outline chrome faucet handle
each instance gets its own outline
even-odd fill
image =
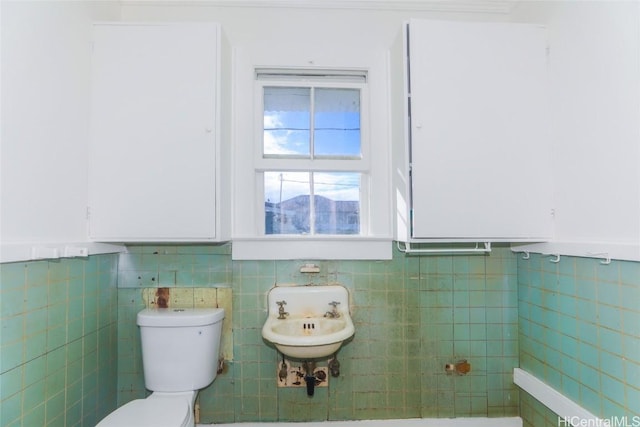
[[[333,301],[328,304],[328,305],[333,306],[332,311],[325,313],[324,317],[335,318],[337,318],[341,316],[337,310],[337,307],[340,303],[341,302]]]
[[[284,300],[282,301],[276,301],[276,304],[279,306],[278,313],[279,314],[278,319],[284,319],[290,314],[284,310],[284,305],[286,305],[286,301]]]

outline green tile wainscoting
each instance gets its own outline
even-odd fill
[[[68,259],[0,264],[0,315],[1,319],[0,356],[0,423],[3,427],[26,426],[93,426],[116,406],[117,398],[117,271],[118,255],[99,255],[81,259]]]
[[[396,252],[390,261],[231,261],[230,245],[212,246],[130,246],[128,254],[121,255],[119,273],[118,375],[119,405],[145,394],[135,313],[150,302],[140,289],[166,287],[173,293],[182,288],[194,288],[194,305],[207,288],[232,288],[233,346],[231,359],[227,361],[227,371],[216,378],[214,384],[200,393],[201,422],[302,421],[471,416],[511,416],[519,414],[518,391],[512,382],[512,368],[518,365],[517,320],[517,259],[508,248],[498,248],[488,256],[441,256],[415,257]],[[317,389],[314,398],[308,398],[303,389],[276,387],[276,364],[281,356],[261,339],[261,331],[266,315],[266,293],[276,283],[306,284],[311,283],[340,283],[350,289],[356,336],[340,350],[341,377],[330,379],[328,388]],[[471,372],[465,376],[447,375],[443,365],[466,358],[471,364]],[[322,270],[317,274],[300,274],[300,265],[316,262]]]
[[[0,264],[1,330],[1,425],[91,426],[108,412],[132,399],[145,396],[136,312],[152,303],[157,287],[167,287],[174,298],[169,304],[215,305],[232,306],[224,346],[225,370],[212,385],[200,393],[201,422],[293,421],[389,418],[522,415],[526,426],[557,426],[557,416],[512,384],[512,369],[519,364],[601,417],[638,414],[640,367],[640,263],[613,261],[608,267],[590,258],[562,257],[558,265],[534,253],[528,261],[500,246],[487,256],[406,256],[398,251],[390,261],[316,261],[322,270],[317,274],[300,274],[300,265],[314,260],[288,261],[231,261],[230,245],[129,246],[129,253],[76,259]],[[307,397],[303,389],[276,387],[276,364],[280,356],[262,340],[260,331],[266,315],[266,293],[275,283],[342,283],[351,291],[356,336],[340,350],[341,377],[330,379],[329,387],[317,389],[314,398]],[[465,376],[445,374],[444,364],[467,358],[472,370]]]
[[[529,260],[518,259],[519,328],[520,366],[603,420],[615,422],[625,419],[632,425],[640,425],[640,263],[614,260],[606,266],[599,259],[561,256],[559,263],[549,263],[549,258],[532,253]],[[525,427],[557,427],[559,418],[523,391],[521,397],[521,411]]]
[[[523,420],[523,427],[571,427],[571,424],[564,424],[560,422],[561,418],[551,410],[544,405],[529,394],[524,391],[520,391],[520,415]]]

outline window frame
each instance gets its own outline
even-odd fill
[[[370,157],[369,110],[369,98],[366,77],[364,82],[340,81],[333,79],[323,79],[314,74],[306,75],[301,71],[297,74],[287,74],[285,69],[283,74],[276,74],[275,78],[260,78],[256,77],[254,85],[255,106],[254,117],[255,124],[254,151],[255,155],[254,162],[256,193],[256,205],[260,211],[255,225],[259,235],[268,238],[275,236],[300,237],[346,237],[350,236],[359,237],[366,236],[369,228],[369,193],[370,189],[369,180],[371,165]],[[309,156],[281,156],[264,153],[264,87],[330,88],[357,89],[360,94],[360,157],[346,157],[339,156],[331,157],[323,155],[315,157],[311,146]],[[340,234],[266,234],[265,224],[264,177],[264,172],[352,172],[360,174],[360,210],[359,214],[360,232],[352,235]],[[313,218],[313,213],[311,213],[310,222]]]

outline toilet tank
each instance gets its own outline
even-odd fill
[[[207,386],[215,379],[217,370],[224,309],[220,308],[185,309],[158,308],[141,310],[136,317],[140,329],[145,385],[150,391],[173,392],[198,390]]]

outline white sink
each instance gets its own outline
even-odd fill
[[[265,340],[273,344],[281,353],[292,358],[303,359],[312,359],[321,358],[333,355],[341,346],[343,342],[354,335],[355,329],[349,311],[349,295],[347,289],[339,285],[309,285],[307,286],[276,286],[270,290],[267,298],[268,306],[268,314],[267,319],[262,329],[262,335]],[[284,302],[281,309],[278,303]]]

